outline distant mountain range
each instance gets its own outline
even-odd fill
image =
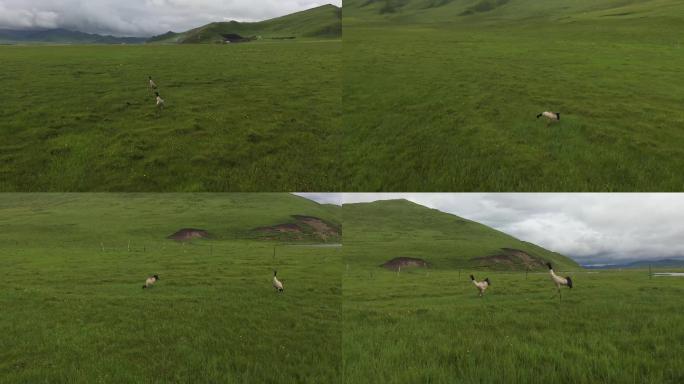
[[[680,259],[668,258],[670,259],[648,260],[640,260],[614,264],[605,264],[587,265],[583,265],[584,268],[591,269],[609,269],[626,268],[624,269],[633,268],[647,268],[650,266],[653,268],[680,267],[684,267],[684,259]]]
[[[223,43],[225,41],[250,41],[258,38],[275,40],[303,38],[340,38],[342,33],[341,18],[341,8],[331,5],[325,5],[318,7],[265,21],[244,23],[235,21],[211,23],[185,32],[178,33],[170,31],[164,34],[150,38],[142,37],[124,37],[106,36],[62,29],[32,30],[27,31],[19,30],[0,29],[0,44],[141,44],[146,43],[169,44]]]
[[[24,44],[28,43],[67,44],[141,44],[146,42],[148,38],[132,37],[118,37],[107,35],[92,34],[64,29],[32,30],[14,30],[0,29],[0,44]]]

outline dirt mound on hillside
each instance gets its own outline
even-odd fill
[[[209,238],[210,236],[206,230],[190,228],[184,228],[179,230],[166,238],[171,239],[178,241],[185,241],[198,238]]]
[[[545,260],[521,250],[509,248],[502,248],[500,253],[494,255],[481,257],[472,258],[471,260],[477,262],[482,267],[495,267],[509,269],[537,269],[545,267]]]
[[[426,261],[421,259],[408,257],[399,257],[391,259],[380,266],[391,270],[397,270],[400,268],[409,268],[414,267],[419,268],[428,267],[431,265]]]
[[[293,215],[295,223],[286,223],[263,227],[256,228],[252,231],[259,233],[265,239],[273,240],[278,239],[281,235],[285,235],[294,240],[312,239],[322,241],[335,240],[340,238],[341,234],[341,228],[334,224],[313,216],[297,215]]]
[[[299,222],[309,226],[309,227],[313,229],[316,234],[325,240],[329,238],[335,238],[341,236],[341,230],[338,226],[331,223],[325,221],[319,218],[310,216],[294,215],[293,217]]]

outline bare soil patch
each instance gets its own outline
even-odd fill
[[[470,260],[477,262],[479,267],[495,267],[505,269],[540,269],[545,267],[545,260],[521,250],[509,248],[502,248],[499,253],[490,256],[476,257]]]
[[[301,215],[292,215],[295,222],[278,224],[277,225],[255,228],[253,231],[258,233],[263,239],[270,240],[281,240],[284,235],[291,240],[314,240],[321,241],[338,240],[341,236],[341,228],[337,225],[316,217]]]

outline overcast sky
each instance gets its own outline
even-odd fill
[[[63,28],[93,33],[133,36],[148,36],[171,31],[180,32],[216,21],[255,21],[267,19],[327,4],[342,5],[342,0],[326,1],[318,0],[0,0],[0,29],[42,29]]]
[[[528,241],[571,257],[581,263],[606,263],[634,259],[653,259],[684,256],[684,194],[563,194],[559,193],[541,194],[363,194],[301,194],[316,201],[337,204],[403,198],[425,206],[447,212],[488,225],[522,240]]]

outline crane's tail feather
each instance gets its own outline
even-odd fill
[[[536,116],[537,118],[537,119],[541,117],[543,115],[541,113]]]
[[[571,289],[573,287],[573,283],[571,278],[569,276],[567,277],[566,278],[568,287]]]

